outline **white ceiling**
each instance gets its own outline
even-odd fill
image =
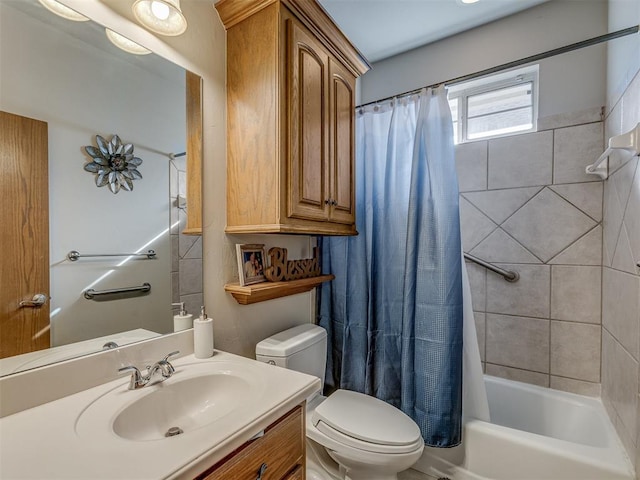
[[[318,0],[345,34],[371,63],[464,31],[537,5],[549,0],[481,0],[472,4],[464,4],[459,0]]]

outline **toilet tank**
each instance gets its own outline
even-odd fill
[[[277,365],[289,369],[313,375],[324,380],[326,362],[327,336],[326,331],[321,327],[311,324],[304,324],[281,332],[259,342],[256,346],[256,360]]]

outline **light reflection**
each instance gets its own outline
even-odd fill
[[[47,333],[50,329],[50,325],[48,325],[41,329],[40,331],[36,332],[32,338],[34,340]]]
[[[156,241],[161,238],[171,230],[179,225],[179,221],[177,221],[168,228],[164,230],[140,247],[133,253],[137,254],[140,253]],[[111,274],[117,270],[115,268],[108,271],[102,275],[94,281],[88,285],[81,289],[81,294],[87,290],[92,288]],[[127,257],[115,266],[116,268],[121,267],[133,258],[135,258],[135,254]]]

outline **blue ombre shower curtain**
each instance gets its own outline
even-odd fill
[[[336,276],[334,281],[323,284],[320,291],[319,324],[328,331],[329,343],[326,382],[328,389],[343,388],[373,395],[399,408],[416,421],[427,445],[441,447],[455,446],[461,442],[462,408],[462,353],[463,313],[460,226],[451,116],[444,86],[436,90],[424,90],[418,95],[359,109],[356,120],[356,191],[357,237],[326,237],[321,239],[323,270]]]

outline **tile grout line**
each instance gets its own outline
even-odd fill
[[[552,365],[552,325],[551,321],[552,313],[551,309],[552,309],[553,282],[553,277],[552,273],[553,269],[553,266],[549,266],[549,304],[548,308],[549,314],[549,333],[548,337],[549,347],[549,387],[551,383]]]
[[[602,330],[607,332],[612,338],[624,351],[627,354],[637,363],[640,365],[640,359],[636,359],[636,358],[620,341],[609,329],[608,327],[603,324],[602,326]],[[637,376],[637,371],[636,374]]]
[[[552,132],[551,147],[551,185],[555,185],[555,147],[556,133],[556,129],[552,129],[551,132]]]
[[[500,227],[497,224],[476,206],[465,197],[465,201],[470,205],[494,226],[489,233],[480,239],[479,241],[469,248],[469,252],[475,248],[486,239],[494,232]],[[461,223],[461,234],[464,227]]]
[[[613,243],[613,251],[610,256],[609,261],[610,259],[612,266],[620,239],[620,235],[622,231],[622,227],[624,224],[624,218],[626,211],[626,206],[624,207],[620,205],[617,187],[613,181],[610,185],[610,190],[613,189],[613,193],[614,199],[617,203],[621,210],[621,219],[620,224],[615,233],[615,240]],[[603,243],[604,246],[604,240]]]
[[[590,185],[599,183],[603,183],[603,181],[596,182],[582,182],[570,184],[554,184],[549,186],[550,190],[551,190],[562,199],[597,223],[601,223],[602,219],[599,220],[595,218],[580,207],[576,205],[571,201],[555,190],[553,187],[556,187],[566,185]],[[601,214],[602,216],[602,209]]]
[[[486,179],[486,186],[485,191],[489,191],[489,171],[490,159],[489,157],[490,153],[489,144],[490,140],[486,140],[486,156],[487,160]]]
[[[593,264],[589,265],[581,264],[554,264],[548,263],[554,260],[553,259],[562,254],[572,247],[578,242],[584,238],[592,232],[598,227],[602,226],[602,222],[598,222],[595,226],[590,229],[580,236],[575,240],[569,244],[563,249],[548,260],[546,264],[549,265],[555,265],[578,266],[602,266],[602,254],[603,256],[602,247],[603,249],[602,238],[601,241],[601,258],[599,264]],[[602,237],[602,231],[601,234]]]
[[[517,213],[534,199],[539,196],[542,191],[546,188],[548,188],[548,184],[543,186],[539,186],[540,190],[537,192],[528,200],[522,205],[519,207],[513,212],[505,219],[501,222],[499,226],[503,225]],[[520,188],[532,188],[530,187],[517,187]]]

